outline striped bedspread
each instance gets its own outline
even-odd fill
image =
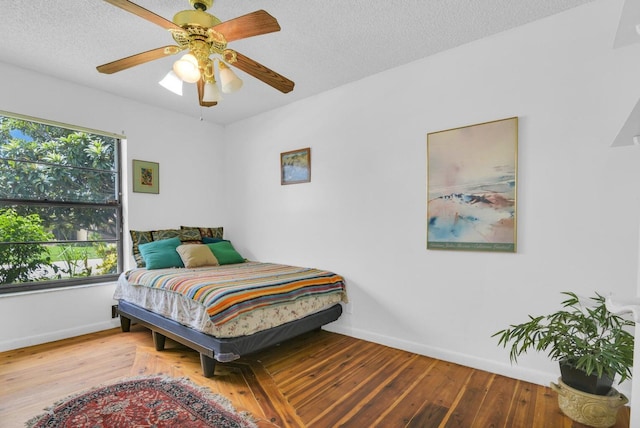
[[[318,295],[340,294],[346,302],[344,278],[334,273],[322,270],[267,263],[246,262],[244,263],[194,269],[160,269],[156,270],[134,269],[126,274],[127,281],[131,284],[166,290],[181,294],[202,304],[205,308],[212,322],[216,325],[220,325],[244,313],[269,305],[291,302],[297,299]]]

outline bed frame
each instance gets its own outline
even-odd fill
[[[124,300],[120,300],[118,306],[121,322],[121,328],[123,332],[129,332],[132,320],[150,329],[153,335],[154,344],[157,351],[162,351],[167,337],[199,352],[204,377],[210,377],[214,375],[216,360],[223,363],[235,360],[241,356],[257,351],[313,330],[338,319],[342,313],[342,306],[338,304],[319,312],[291,322],[246,336],[242,336],[231,338],[217,338],[190,328]]]

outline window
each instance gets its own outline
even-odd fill
[[[120,187],[120,137],[106,133],[0,112],[0,293],[49,288],[112,280],[122,271],[122,213]]]

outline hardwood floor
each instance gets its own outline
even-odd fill
[[[253,414],[261,428],[274,427],[436,427],[523,427],[584,427],[563,416],[558,407],[556,393],[549,388],[536,385],[324,331],[316,331],[229,364],[218,364],[213,379],[202,377],[198,354],[168,339],[165,351],[155,352],[150,331],[140,326],[133,326],[131,333],[121,333],[116,329],[37,346],[0,353],[0,427],[19,427],[57,400],[95,386],[128,377],[159,373],[177,377],[185,376],[230,399],[236,408]],[[629,407],[624,407],[619,414],[616,428],[629,427]]]

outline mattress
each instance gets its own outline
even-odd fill
[[[120,275],[113,299],[127,301],[201,332],[220,338],[228,338],[248,335],[284,324],[321,311],[338,303],[347,301],[344,279],[334,273],[317,269],[258,262],[247,262],[238,264],[192,269],[132,269]]]

